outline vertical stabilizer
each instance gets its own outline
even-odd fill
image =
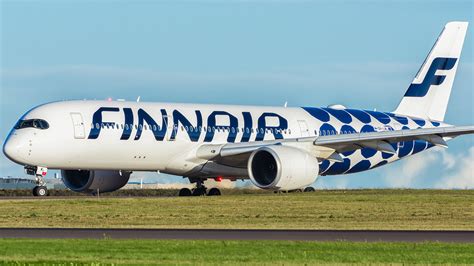
[[[424,118],[436,121],[443,121],[446,112],[449,99],[466,33],[469,22],[448,22],[444,28],[404,96],[396,110],[394,112],[399,114]]]

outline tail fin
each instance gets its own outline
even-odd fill
[[[398,114],[423,118],[438,121],[443,121],[446,111],[460,56],[468,25],[468,22],[448,22],[444,28],[404,96],[396,110],[394,112]]]

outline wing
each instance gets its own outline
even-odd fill
[[[446,140],[462,135],[474,133],[474,126],[449,127],[431,128],[404,130],[358,133],[287,139],[242,143],[231,143],[219,145],[204,145],[199,148],[197,152],[197,157],[214,161],[222,164],[237,167],[245,167],[249,156],[253,151],[265,146],[274,145],[287,145],[296,147],[305,150],[320,160],[328,159],[334,161],[342,161],[341,153],[346,151],[355,150],[363,148],[369,148],[388,153],[397,153],[391,144],[404,141],[424,140],[438,146],[447,147]]]

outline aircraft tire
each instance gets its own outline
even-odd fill
[[[182,197],[186,197],[194,195],[193,194],[191,190],[187,188],[182,188],[179,192],[178,196]]]
[[[208,193],[207,195],[210,196],[220,196],[221,194],[220,190],[217,188],[211,188]]]
[[[36,196],[43,197],[48,195],[48,190],[46,186],[37,186],[33,188],[33,195]]]

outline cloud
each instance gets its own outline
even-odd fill
[[[439,181],[434,184],[434,187],[442,189],[474,189],[474,146],[468,150],[467,154],[462,154],[456,157],[451,155],[449,156],[455,157],[456,167],[451,167],[454,169],[447,176],[443,177]]]
[[[352,178],[348,176],[322,176],[317,179],[317,181],[312,185],[316,188],[321,189],[350,189],[352,188],[349,181]]]
[[[452,153],[445,149],[441,148],[435,148],[400,161],[399,164],[386,169],[383,173],[385,181],[388,187],[401,188],[412,188],[416,187],[425,188],[456,189],[470,189],[474,188],[474,145],[466,152],[456,153]],[[429,171],[431,169],[439,169],[437,172]],[[432,176],[425,176],[428,174]]]
[[[413,187],[414,184],[417,178],[420,178],[420,174],[428,168],[431,164],[437,160],[439,156],[435,153],[439,152],[437,147],[435,149],[419,154],[417,154],[407,159],[402,160],[400,165],[391,167],[386,169],[385,173],[384,178],[388,186],[398,188],[404,188]]]

